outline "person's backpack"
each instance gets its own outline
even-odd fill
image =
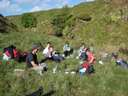
[[[86,52],[82,52],[80,58],[80,59],[84,61],[85,59],[86,61],[88,57],[86,53]]]
[[[88,71],[89,66],[90,66],[88,62],[85,61],[82,65],[82,68],[86,68]]]
[[[3,52],[8,56],[12,58],[10,59],[13,59],[17,57],[18,56],[18,52],[15,46],[13,45],[11,45],[9,46],[5,48],[4,48]]]
[[[14,48],[11,44],[11,46],[4,48],[4,53],[9,57],[14,58],[13,50]]]
[[[86,72],[89,74],[96,72],[95,71],[95,70],[93,66],[94,65],[90,65],[87,70]]]

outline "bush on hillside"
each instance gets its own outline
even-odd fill
[[[53,22],[51,22],[54,27],[55,34],[54,32],[54,34],[59,37],[62,36],[63,36],[63,31],[66,25],[67,19],[68,21],[71,17],[70,13],[69,15],[69,11],[68,7],[64,7],[60,13],[53,16],[51,21]]]
[[[57,36],[62,36],[63,35],[62,31],[63,31],[65,24],[64,26],[65,20],[65,16],[61,15],[57,15],[53,17],[52,24],[53,24],[55,33],[53,33]]]
[[[14,24],[9,20],[7,19],[9,18],[5,17],[1,14],[0,15],[0,33],[6,33],[10,32],[14,31],[12,32],[18,31],[17,26]]]
[[[28,28],[36,27],[37,25],[37,21],[36,17],[35,17],[31,14],[30,14],[26,13],[28,14],[23,14],[21,20],[21,24],[22,22],[23,27]]]

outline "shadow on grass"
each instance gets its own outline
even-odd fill
[[[48,92],[43,94],[43,87],[40,87],[39,89],[32,93],[28,95],[25,96],[52,96],[55,92],[56,91],[52,90]]]
[[[52,90],[48,92],[41,96],[51,96],[57,92],[53,90]]]

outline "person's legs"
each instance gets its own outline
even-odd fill
[[[86,68],[81,68],[79,71],[80,75],[84,75],[86,71]]]
[[[46,57],[39,62],[42,63],[43,63],[48,60],[52,60],[52,56],[50,59],[50,57]]]
[[[42,71],[40,67],[33,67],[32,69],[36,71],[38,74],[42,75]]]
[[[40,67],[42,67],[42,71],[47,71],[48,67],[46,63],[42,63],[41,62]]]
[[[64,56],[67,57],[68,55],[68,51],[64,51]]]
[[[72,48],[69,52],[69,55],[73,54],[73,50]]]
[[[70,51],[67,51],[67,56],[70,56],[71,55]]]
[[[60,62],[61,61],[59,56],[53,56],[53,61],[58,62]]]
[[[41,76],[43,71],[44,71],[45,67],[43,64],[36,67],[31,68],[36,71],[37,71],[37,74],[38,72]]]

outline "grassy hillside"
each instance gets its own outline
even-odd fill
[[[127,21],[122,20],[120,16],[120,13],[119,8],[116,8],[111,5],[112,4],[107,4],[103,2],[99,1],[91,3],[83,3],[74,7],[70,9],[69,8],[69,13],[73,15],[74,17],[81,18],[88,16],[89,16],[92,18],[90,22],[89,20],[88,22],[81,19],[76,21],[70,20],[68,21],[74,23],[74,25],[72,28],[72,29],[66,27],[64,31],[67,31],[65,32],[73,34],[74,38],[75,39],[70,40],[71,44],[72,42],[75,47],[75,45],[79,45],[80,42],[85,42],[89,44],[93,44],[96,47],[101,48],[102,46],[102,49],[112,51],[117,50],[121,47],[126,47],[126,45],[128,45],[127,39],[128,40],[127,35],[128,37],[127,26]],[[29,29],[24,29],[21,24],[21,16],[13,17],[8,17],[12,22],[18,26],[21,32],[34,32],[39,34],[43,34],[45,33],[47,35],[53,34],[54,31],[53,26],[51,23],[51,21],[54,15],[58,14],[63,10],[59,9],[55,9],[57,10],[53,10],[41,12],[31,13],[37,18],[38,22],[37,26],[38,27]],[[66,36],[65,35],[66,39],[70,39],[70,36]],[[74,40],[75,42],[74,44]]]
[[[83,41],[85,43],[89,46],[93,46],[96,58],[100,58],[99,55],[103,52],[107,52],[109,53],[117,51],[121,48],[126,49],[128,44],[128,31],[127,20],[121,17],[120,12],[118,7],[116,7],[110,3],[106,3],[100,0],[95,1],[97,2],[83,3],[68,9],[69,13],[73,16],[66,22],[65,28],[63,30],[64,33],[69,34],[62,37],[57,37],[53,35],[55,31],[52,24],[51,25],[52,20],[56,14],[61,14],[63,9],[56,9],[47,11],[43,11],[34,13],[30,13],[37,18],[38,24],[37,22],[37,27],[33,28],[24,28],[21,23],[22,16],[13,16],[7,17],[9,21],[16,25],[18,29],[17,32],[10,32],[6,34],[2,34],[0,31],[0,48],[3,48],[11,44],[17,45],[17,48],[23,51],[28,51],[31,49],[31,45],[36,42],[41,42],[44,47],[48,41],[51,41],[54,46],[56,50],[62,51],[62,48],[65,41],[69,41],[72,46],[77,49]],[[49,70],[41,76],[32,71],[27,71],[19,76],[16,76],[14,69],[16,68],[25,69],[25,63],[18,63],[12,60],[9,64],[4,61],[1,62],[4,64],[0,64],[0,96],[24,96],[29,93],[33,92],[33,91],[38,89],[39,86],[43,86],[45,93],[53,89],[55,91],[53,96],[127,96],[128,94],[128,78],[127,73],[128,75],[128,70],[123,70],[125,69],[115,66],[114,61],[110,60],[106,61],[104,65],[101,65],[96,62],[94,66],[96,71],[95,74],[88,76],[83,76],[83,77],[78,74],[64,74],[65,66],[66,66],[71,70],[77,68],[79,61],[74,58],[70,58],[63,61],[59,66],[59,68],[56,74],[52,74],[52,68],[57,64],[54,62],[47,62],[48,64]],[[128,59],[128,54],[124,54],[127,50],[119,52],[120,55]],[[42,51],[38,55],[40,60],[42,57]],[[92,20],[87,20],[90,16]],[[72,26],[68,27],[70,23]],[[125,15],[127,14],[122,14]]]

